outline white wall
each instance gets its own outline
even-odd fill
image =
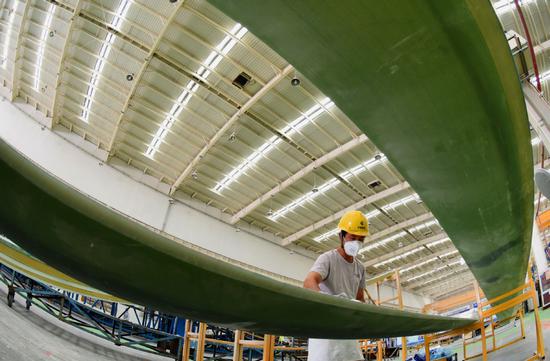
[[[405,307],[409,308],[413,308],[419,310],[426,304],[433,302],[430,298],[411,293],[403,290],[402,292],[403,300]],[[380,298],[382,301],[393,298],[397,296],[397,290],[388,282],[387,284],[383,284],[380,288]],[[377,296],[377,291],[375,285],[371,285],[366,287],[371,296],[376,300]],[[391,302],[396,304],[396,301]]]
[[[56,176],[88,195],[102,202],[124,214],[179,239],[240,262],[296,280],[303,280],[315,258],[314,254],[298,248],[288,249],[279,245],[280,239],[271,234],[252,228],[238,228],[223,220],[230,217],[216,209],[190,199],[184,203],[167,196],[168,186],[117,160],[105,165],[106,154],[90,143],[61,127],[50,130],[42,124],[49,124],[50,120],[26,104],[20,102],[12,103],[2,98],[0,102],[0,136],[6,141],[35,162]],[[404,298],[406,305],[417,308],[423,307],[425,301],[422,297],[406,292]],[[382,292],[387,296],[396,291],[390,287],[382,286]]]
[[[302,279],[309,269],[314,260],[298,253],[291,254],[290,250],[245,231],[236,232],[236,228],[217,219],[177,201],[170,207],[170,196],[136,181],[115,168],[100,161],[102,154],[98,153],[90,143],[81,142],[80,138],[61,129],[52,132],[23,113],[19,108],[29,111],[34,118],[40,114],[32,114],[32,110],[24,104],[15,105],[7,101],[0,101],[0,135],[3,139],[44,168],[86,194],[139,221],[158,229],[163,229],[172,236],[205,248],[209,250],[262,269],[295,279]],[[65,138],[70,139],[82,147],[90,147],[95,156],[79,149]]]

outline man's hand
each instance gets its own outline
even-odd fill
[[[366,302],[365,299],[365,294],[363,289],[361,288],[360,288],[357,293],[356,297],[356,301],[357,300],[364,303]]]
[[[316,272],[309,272],[304,281],[303,286],[305,288],[320,292],[320,288],[319,285],[322,281],[322,278],[320,274]]]

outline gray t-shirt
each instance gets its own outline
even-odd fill
[[[335,249],[324,253],[318,258],[310,270],[318,273],[322,276],[322,281],[319,286],[322,292],[333,295],[337,295],[344,293],[351,299],[355,299],[359,289],[365,288],[365,268],[355,257],[352,263],[347,262]]]

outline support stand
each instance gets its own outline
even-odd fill
[[[403,311],[404,305],[400,280],[399,269],[393,271],[374,278],[367,281],[367,285],[375,284],[377,292],[376,300],[371,296],[369,292],[365,289],[368,299],[378,306],[384,305],[388,305],[396,307]],[[382,361],[384,358],[384,343],[380,340],[376,342],[376,346],[366,340],[362,340],[361,344],[362,349],[366,352],[372,351],[375,346],[376,348],[377,361]],[[386,282],[395,282],[396,294],[397,296],[382,300],[381,298],[380,291],[381,285]],[[406,361],[407,357],[407,341],[406,337],[401,337],[401,360]]]
[[[245,348],[262,350],[262,361],[274,361],[275,351],[285,351],[289,352],[304,351],[304,347],[278,346],[275,345],[276,336],[272,335],[264,335],[262,339],[244,340],[245,332],[241,330],[236,330],[234,341],[219,340],[217,339],[206,337],[207,323],[199,323],[199,328],[198,332],[192,332],[192,321],[186,319],[182,356],[182,361],[188,361],[191,355],[191,343],[193,340],[197,341],[195,361],[204,361],[205,357],[204,352],[206,344],[223,344],[229,346],[233,346],[233,361],[241,361],[243,357],[243,352]]]
[[[526,359],[526,361],[545,360],[544,344],[541,323],[538,307],[538,301],[534,283],[530,274],[529,281],[525,284],[501,295],[485,302],[481,302],[479,287],[475,284],[478,306],[479,321],[467,327],[436,334],[429,334],[424,336],[424,344],[426,355],[426,361],[430,361],[430,344],[440,339],[462,335],[464,355],[464,360],[482,356],[482,361],[487,361],[488,354],[525,339],[525,329],[522,310],[516,311],[515,315],[502,320],[495,324],[493,321],[493,316],[508,310],[514,310],[525,301],[531,299],[535,306],[534,313],[537,344],[537,348],[533,356]],[[496,336],[495,329],[500,325],[515,318],[519,318],[521,326],[521,332],[519,337],[503,345],[496,346]],[[473,338],[467,338],[466,335],[480,329],[481,335],[481,342],[482,350],[480,354],[467,356],[467,345],[474,343]],[[492,348],[488,350],[487,343],[487,338],[492,338]],[[490,327],[491,334],[487,334],[486,327]]]

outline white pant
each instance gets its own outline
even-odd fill
[[[342,340],[320,339],[316,339],[310,338],[308,342],[308,361],[353,361],[364,360],[364,357],[360,349],[358,340]]]

